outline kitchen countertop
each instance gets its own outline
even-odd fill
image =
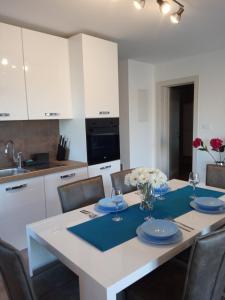
[[[87,163],[76,161],[69,160],[67,161],[51,161],[50,164],[54,165],[51,167],[40,169],[36,169],[36,170],[29,167],[25,167],[25,169],[31,170],[28,172],[9,176],[1,177],[0,178],[0,184],[3,183],[20,180],[27,179],[39,176],[43,176],[46,175],[65,171],[73,169],[77,169],[85,167],[87,167]]]

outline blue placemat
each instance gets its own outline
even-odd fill
[[[139,204],[135,205],[131,206],[126,210],[119,214],[123,217],[123,221],[117,222],[112,221],[112,214],[108,214],[104,216],[100,217],[72,227],[68,228],[69,231],[83,239],[102,251],[106,251],[131,239],[136,236],[136,228],[144,222],[144,218],[149,214],[139,209]],[[156,201],[154,205],[154,210],[152,214],[154,218],[166,218],[170,217],[175,218],[192,210],[189,204],[192,199],[189,198],[192,193],[192,187],[188,186],[169,193],[165,195],[166,200],[161,201]],[[225,193],[200,188],[196,188],[196,192],[197,196],[221,197]]]

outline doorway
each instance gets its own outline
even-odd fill
[[[192,151],[193,129],[194,96],[194,83],[189,84],[171,87],[169,89],[169,134],[170,138],[169,149],[169,178],[172,179],[174,178],[184,180],[188,180],[188,176],[192,169]]]
[[[198,122],[198,92],[199,80],[198,76],[191,76],[193,77],[179,78],[166,81],[157,82],[156,87],[156,114],[155,121],[156,146],[154,155],[155,155],[156,166],[162,170],[170,179],[175,178],[188,180],[189,170],[197,171],[197,151],[193,151],[192,146],[192,138],[197,136]],[[186,98],[191,98],[191,100],[181,100]]]

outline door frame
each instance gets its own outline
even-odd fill
[[[194,103],[193,126],[193,136],[196,137],[198,130],[198,96],[199,82],[199,78],[196,74],[196,76],[187,77],[174,79],[166,81],[161,81],[156,83],[156,128],[155,132],[156,140],[156,144],[157,150],[155,154],[155,160],[158,167],[169,176],[170,160],[170,154],[169,152],[170,148],[169,144],[170,138],[169,122],[170,96],[170,88],[183,85],[194,84]],[[192,155],[192,168],[195,172],[197,168],[197,151],[193,150]]]

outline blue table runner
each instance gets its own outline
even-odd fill
[[[102,251],[106,251],[127,241],[135,237],[137,227],[141,225],[144,221],[144,219],[148,214],[148,212],[144,212],[139,209],[139,204],[131,206],[126,210],[119,213],[123,218],[123,221],[117,222],[112,221],[112,214],[108,214],[103,216],[69,228],[68,231],[78,236]],[[192,187],[186,185],[186,187],[170,192],[165,195],[166,200],[156,200],[154,204],[154,209],[152,213],[153,217],[158,219],[169,218],[175,218],[184,214],[192,210],[189,204],[192,199],[189,198],[192,193]],[[224,193],[201,188],[197,188],[196,191],[197,196],[204,196],[220,198]]]

